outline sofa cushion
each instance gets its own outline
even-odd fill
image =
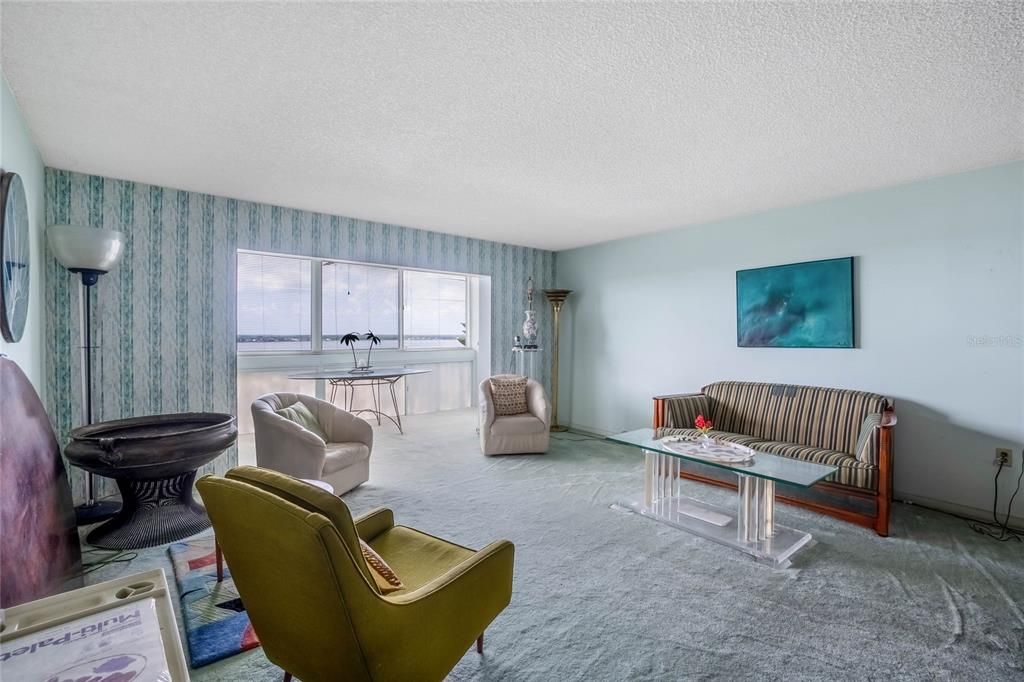
[[[729,432],[712,430],[708,435],[718,440],[749,446],[758,439],[751,436]],[[655,438],[659,439],[666,436],[673,435],[681,436],[688,439],[697,440],[702,436],[701,432],[694,428],[658,428],[655,433]]]
[[[855,448],[855,455],[859,461],[865,464],[878,466],[878,429],[880,426],[882,418],[882,414],[876,413],[869,413],[863,420],[860,433]]]
[[[524,376],[512,375],[497,375],[490,378],[490,386],[496,416],[506,416],[523,414],[528,412],[526,395],[528,379]]]
[[[498,436],[507,436],[530,435],[544,432],[547,428],[544,421],[528,413],[508,416],[500,416],[495,419],[490,428],[491,434]]]
[[[847,453],[791,443],[772,441],[755,441],[746,444],[754,450],[820,464],[839,467],[839,470],[823,481],[838,483],[864,489],[875,490],[877,485],[877,467],[865,464]]]
[[[784,442],[768,441],[741,434],[713,430],[709,435],[719,440],[741,444],[758,451],[823,464],[840,467],[838,472],[823,480],[875,491],[877,484],[877,467],[860,461],[856,458],[846,453]],[[655,439],[670,435],[677,435],[687,438],[698,439],[701,434],[695,429],[660,428],[655,430]]]
[[[824,481],[853,487],[874,492],[878,491],[878,468],[858,461],[854,458],[850,460],[846,460],[839,465],[839,470]]]
[[[721,429],[728,432],[747,434],[766,441],[801,444],[844,453],[853,456],[857,454],[857,446],[865,417],[869,414],[883,412],[888,400],[879,394],[844,389],[763,383],[726,381],[710,384],[703,389],[712,402],[714,423]]]

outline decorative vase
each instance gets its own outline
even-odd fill
[[[713,443],[711,437],[706,434],[702,434],[700,439],[700,443],[701,447],[706,449],[710,447]]]
[[[535,311],[531,310],[525,310],[526,319],[523,324],[523,343],[524,347],[536,347],[538,332],[537,323],[535,317]]]

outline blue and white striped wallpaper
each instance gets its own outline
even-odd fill
[[[552,252],[131,182],[52,169],[46,171],[46,224],[76,224],[120,230],[127,236],[126,252],[121,263],[94,288],[94,369],[97,376],[94,397],[95,420],[193,410],[236,411],[235,292],[236,249],[241,248],[488,275],[492,278],[492,370],[504,371],[512,336],[521,332],[527,278],[533,276],[537,290],[554,287],[555,260]],[[79,309],[80,284],[51,256],[46,257],[46,366],[48,407],[62,446],[71,428],[81,423]],[[550,312],[541,295],[538,315],[542,348],[551,332]],[[223,472],[238,460],[234,449],[203,470]],[[72,467],[72,487],[76,500],[83,496],[83,472]],[[550,368],[543,362],[542,382],[548,384]]]

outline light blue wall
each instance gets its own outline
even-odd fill
[[[124,260],[97,285],[94,339],[100,347],[94,360],[99,379],[96,420],[188,410],[236,411],[235,306],[235,252],[242,248],[489,275],[491,279],[491,359],[494,371],[502,371],[512,337],[522,325],[526,279],[532,275],[539,289],[552,287],[555,255],[550,252],[396,226],[272,206],[57,170],[46,170],[47,223],[69,223],[120,230],[128,236]],[[50,411],[62,444],[69,430],[80,422],[78,284],[51,256],[47,259],[47,357],[52,360],[47,378]],[[235,463],[234,451],[216,461],[208,470],[221,472]],[[549,311],[540,308],[542,338],[550,333]],[[73,469],[72,486],[76,496],[81,496],[81,476]],[[541,378],[548,381],[546,367]]]
[[[998,444],[1015,447],[1015,468],[1001,477],[1008,493],[1020,472],[1024,422],[1024,162],[1012,164],[785,209],[558,253],[557,285],[577,290],[563,314],[564,354],[561,413],[572,425],[602,433],[650,425],[652,395],[699,390],[705,384],[722,378],[847,387],[881,392],[896,399],[899,422],[896,432],[896,491],[922,501],[937,500],[975,509],[991,509],[994,449]],[[735,272],[740,269],[845,256],[855,256],[858,344],[855,350],[809,349],[748,349],[736,347]]]
[[[20,341],[12,344],[0,339],[0,353],[7,355],[19,365],[41,396],[44,394],[43,303],[45,299],[43,256],[44,166],[16,102],[4,78],[0,75],[0,169],[6,172],[15,172],[20,175],[25,189],[30,225],[30,277],[29,312],[24,333]]]

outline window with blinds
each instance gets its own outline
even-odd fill
[[[237,348],[239,352],[252,351],[282,351],[311,350],[312,264],[309,259],[239,252],[237,258]]]
[[[399,273],[397,269],[326,261],[322,265],[322,349],[327,350],[342,348],[340,341],[345,334],[353,332],[363,335],[369,330],[380,338],[382,348],[396,348],[400,347],[399,330]],[[356,348],[363,348],[368,344],[361,340]]]
[[[340,339],[351,332],[360,336],[355,348],[361,351],[369,345],[364,336],[371,331],[381,339],[380,349],[438,349],[467,347],[468,299],[468,278],[464,275],[270,254],[239,251],[237,257],[237,351],[242,352],[265,351],[348,351]]]
[[[407,270],[403,272],[404,288],[404,348],[426,348],[465,347],[467,326],[467,277],[460,275]]]

